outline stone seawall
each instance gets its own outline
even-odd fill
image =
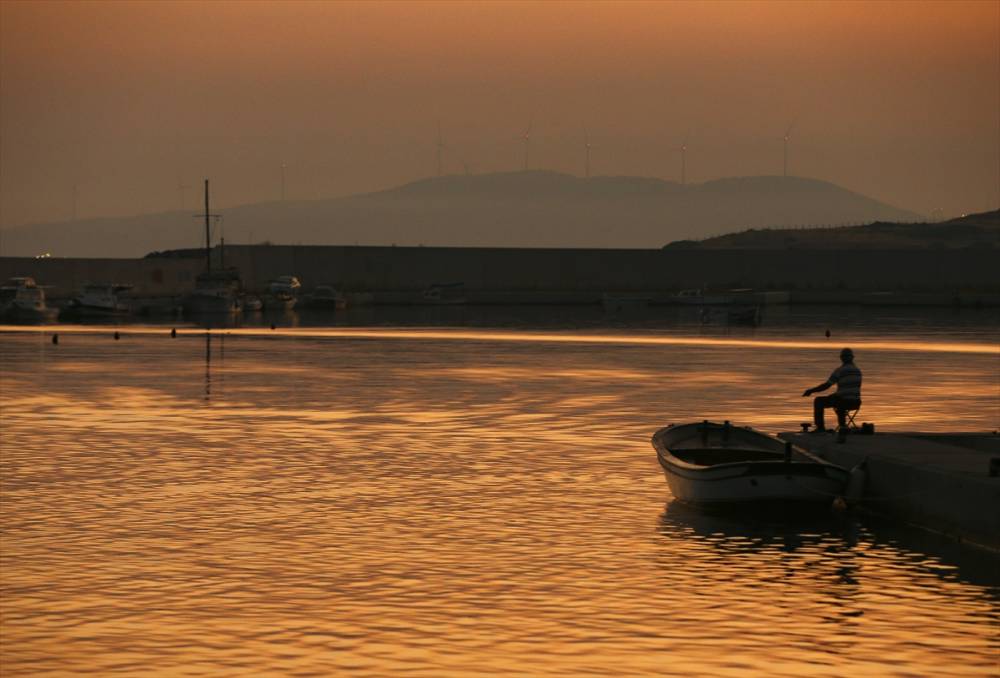
[[[434,283],[464,282],[471,300],[478,294],[485,298],[545,298],[555,301],[564,295],[582,301],[599,299],[604,292],[639,292],[663,296],[680,289],[703,287],[722,289],[738,287],[791,291],[793,297],[847,301],[872,293],[933,297],[945,304],[956,294],[972,292],[994,299],[1000,292],[1000,278],[995,269],[995,253],[989,250],[856,250],[633,250],[307,246],[260,246],[227,246],[224,263],[237,267],[249,291],[265,290],[268,281],[280,275],[298,275],[306,289],[325,283],[347,291],[403,293],[417,292]],[[166,256],[141,259],[58,259],[0,258],[0,278],[26,274],[51,287],[50,296],[66,297],[85,282],[109,281],[133,283],[138,295],[165,296],[187,293],[204,264],[199,257]],[[219,261],[218,247],[212,254]]]

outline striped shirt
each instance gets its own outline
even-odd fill
[[[861,397],[862,371],[852,362],[848,362],[843,364],[833,371],[829,378],[829,382],[837,385],[836,395],[841,398],[860,401]]]

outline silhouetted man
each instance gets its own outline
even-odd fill
[[[846,415],[848,411],[857,409],[861,404],[862,371],[854,364],[854,354],[850,348],[844,348],[840,353],[842,364],[834,370],[826,382],[804,391],[803,397],[807,397],[813,393],[825,390],[836,383],[837,389],[834,394],[826,396],[820,396],[814,399],[814,420],[816,431],[825,431],[824,412],[825,408],[833,408],[837,415],[838,423],[841,428],[846,427]]]

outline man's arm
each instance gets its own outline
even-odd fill
[[[802,397],[806,397],[810,395],[815,392],[823,391],[827,389],[834,384],[831,380],[827,380],[827,381],[817,386],[808,389],[803,392]]]

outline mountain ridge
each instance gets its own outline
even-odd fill
[[[650,177],[606,176],[585,178],[551,171],[531,171],[431,177],[377,191],[336,198],[251,203],[224,209],[223,229],[229,242],[241,243],[269,241],[278,244],[332,244],[539,247],[656,248],[678,239],[699,239],[739,229],[809,224],[858,223],[877,220],[918,221],[919,216],[822,180],[797,177],[754,176],[725,178],[689,185]],[[182,210],[150,214],[30,225],[3,230],[0,253],[5,256],[33,256],[46,251],[55,256],[102,257],[136,257],[152,251],[193,247],[204,241],[203,226]]]

